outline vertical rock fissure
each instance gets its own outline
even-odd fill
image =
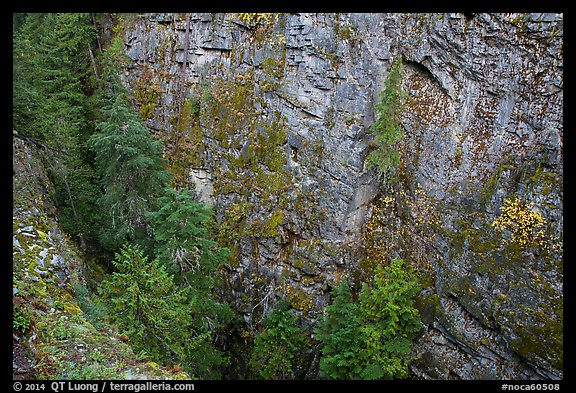
[[[188,12],[186,15],[186,28],[184,37],[183,60],[179,81],[178,96],[178,110],[176,130],[175,151],[176,156],[178,152],[181,128],[180,124],[181,124],[182,109],[184,98],[186,95],[186,73],[188,62],[189,43],[190,25],[190,15]]]

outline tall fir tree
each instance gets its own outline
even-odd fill
[[[104,247],[110,250],[117,250],[125,242],[139,244],[151,253],[151,237],[148,213],[156,209],[156,204],[170,178],[170,174],[165,165],[165,161],[162,156],[163,145],[162,141],[153,139],[150,132],[143,124],[137,113],[131,105],[126,92],[121,90],[114,100],[102,110],[102,120],[97,127],[97,132],[92,135],[89,141],[91,149],[96,153],[96,167],[99,172],[103,189],[103,196],[99,199],[100,206],[107,216],[107,226],[102,230],[101,240]]]
[[[220,248],[215,241],[209,239],[207,227],[213,218],[213,211],[202,203],[196,202],[190,190],[175,190],[167,187],[164,195],[159,199],[158,210],[148,214],[153,230],[155,242],[155,253],[161,264],[167,267],[168,271],[176,277],[176,282],[189,290],[191,301],[195,308],[194,328],[198,331],[210,333],[214,342],[226,323],[231,320],[232,312],[228,305],[218,301],[216,289],[220,287],[222,278],[220,268],[230,255],[228,249]],[[217,366],[225,365],[226,359],[211,342],[207,341],[205,345],[196,351],[193,359],[197,372],[204,376],[216,376]]]
[[[96,131],[89,139],[89,146],[95,155],[95,167],[100,177],[103,194],[98,201],[105,217],[104,224],[100,236],[102,246],[109,251],[117,251],[123,243],[140,244],[148,255],[152,255],[152,236],[148,213],[156,209],[157,200],[163,193],[166,186],[170,179],[170,173],[166,167],[166,163],[162,155],[164,143],[160,140],[155,140],[140,118],[129,93],[122,83],[120,75],[126,60],[121,37],[116,37],[104,53],[103,64],[97,96],[102,106],[99,112]]]

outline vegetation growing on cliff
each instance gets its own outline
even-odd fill
[[[367,162],[370,167],[375,168],[381,177],[395,175],[390,171],[395,170],[400,161],[400,155],[397,148],[397,144],[404,135],[401,123],[401,117],[404,106],[404,102],[406,95],[401,86],[403,65],[401,55],[394,60],[385,83],[384,89],[380,94],[380,101],[375,105],[376,121],[372,126],[374,137],[375,150],[371,151],[367,157]]]
[[[509,160],[495,163],[486,143],[469,137],[480,118],[481,138],[489,138],[494,127],[522,121],[519,114],[497,114],[498,90],[476,94],[475,85],[467,86],[468,102],[461,101],[459,72],[450,61],[446,72],[457,80],[447,88],[444,74],[402,57],[419,47],[381,47],[376,56],[382,60],[395,56],[371,117],[372,85],[379,77],[350,67],[366,63],[364,33],[370,28],[343,14],[333,17],[259,13],[223,15],[161,14],[104,17],[96,14],[14,14],[14,137],[40,148],[55,193],[29,195],[15,186],[13,331],[16,342],[37,344],[34,368],[40,378],[131,378],[130,359],[175,370],[173,377],[216,378],[280,379],[408,379],[414,346],[423,323],[444,328],[457,345],[475,352],[480,344],[506,351],[496,362],[518,355],[535,364],[563,368],[561,212],[556,222],[547,219],[562,207],[553,142],[522,168]],[[66,253],[54,244],[59,225],[49,222],[42,209],[51,208],[54,197],[61,227],[72,235],[86,254]],[[459,24],[459,17],[424,17],[413,23],[427,36],[449,23]],[[494,150],[504,151],[517,135],[523,146],[532,143],[522,131],[504,130]],[[480,339],[463,334],[452,305],[481,329]],[[464,167],[475,173],[489,172],[479,188],[469,184]],[[311,26],[322,28],[326,35],[302,40],[300,34]],[[192,184],[213,203],[214,209],[199,202]],[[454,103],[465,105],[460,124],[448,118],[459,110]],[[435,332],[432,328],[416,347],[425,349]],[[102,351],[108,333],[118,345]],[[473,31],[477,18],[466,18],[465,31]],[[454,175],[433,179],[439,172],[454,169]],[[128,38],[131,34],[151,36],[150,41]],[[474,158],[485,159],[483,167],[474,167]],[[105,24],[111,35],[95,33]],[[547,86],[551,97],[560,85]],[[108,361],[115,350],[120,361]],[[174,84],[174,68],[181,80]],[[475,67],[469,74],[481,78]]]
[[[538,243],[540,245],[544,245],[544,234],[543,227],[545,222],[540,212],[535,211],[525,204],[517,197],[513,197],[505,200],[501,210],[501,215],[493,221],[492,226],[501,232],[507,231],[511,234],[511,238],[506,241],[516,242],[521,246]]]
[[[408,365],[412,348],[412,342],[422,327],[418,310],[414,307],[414,298],[421,290],[410,267],[405,265],[401,259],[393,259],[388,266],[377,265],[371,282],[363,283],[356,303],[353,299],[350,288],[345,280],[333,288],[333,303],[326,308],[326,313],[315,334],[322,344],[321,349],[323,356],[320,362],[320,370],[331,378],[338,379],[383,379],[406,378],[409,372]]]
[[[216,177],[216,193],[242,196],[227,211],[219,229],[209,232],[212,210],[195,201],[190,192],[167,187],[171,179],[162,155],[163,142],[154,139],[144,122],[153,112],[161,93],[158,85],[144,86],[153,77],[146,72],[133,98],[119,78],[125,59],[121,39],[115,36],[94,65],[95,86],[78,96],[96,108],[86,120],[89,131],[80,143],[80,131],[74,127],[60,131],[73,136],[64,146],[81,151],[89,147],[92,154],[83,164],[90,169],[98,191],[90,208],[103,218],[90,228],[94,235],[93,248],[107,251],[102,258],[112,271],[99,283],[92,283],[99,290],[91,294],[79,287],[80,301],[91,322],[101,327],[112,322],[133,349],[164,365],[182,367],[191,376],[216,379],[229,360],[215,344],[225,325],[233,319],[231,308],[218,300],[216,290],[228,251],[219,247],[210,235],[222,239],[221,244],[235,246],[246,237],[282,240],[285,235],[280,229],[284,223],[286,208],[306,211],[314,206],[295,206],[312,197],[299,193],[291,199],[282,195],[292,187],[292,174],[286,170],[286,119],[278,112],[267,118],[261,117],[262,100],[259,94],[260,86],[266,92],[279,90],[278,80],[283,70],[284,52],[280,60],[270,58],[262,64],[266,77],[258,82],[252,72],[238,74],[213,85],[209,101],[205,87],[201,100],[187,100],[180,126],[200,129],[200,121],[209,125],[210,136],[231,152],[224,157],[227,164]],[[314,306],[313,299],[303,289],[287,284],[282,286],[285,299],[269,312],[254,339],[250,357],[251,377],[270,379],[302,378],[305,374],[305,360],[309,346],[326,346],[324,364],[329,364],[330,344],[313,339],[293,312],[310,312]],[[385,273],[377,267],[374,281],[365,281],[356,310],[361,334],[360,363],[354,372],[326,372],[330,377],[363,378],[405,378],[405,351],[411,347],[403,341],[408,319],[396,326],[395,314],[376,315],[376,308],[387,307],[398,300],[382,298],[382,291],[396,292],[383,279],[395,263]],[[382,174],[392,168],[399,157],[389,156],[398,137],[398,128],[389,125],[397,120],[397,102],[382,102],[377,109],[382,114],[376,139],[384,145],[371,156]],[[34,321],[24,305],[18,305],[13,327],[24,335]],[[39,124],[38,129],[52,131],[53,127],[25,117],[26,110],[15,110],[16,124]],[[244,23],[270,26],[272,18],[267,15],[254,17],[239,16]],[[395,62],[388,83],[388,96],[399,81],[401,63]],[[392,318],[387,337],[375,336],[385,318]],[[203,137],[200,132],[193,148],[197,165],[203,152],[197,151]],[[21,67],[40,67],[34,63],[22,60]],[[52,141],[52,134],[39,132],[47,143]],[[311,262],[298,259],[291,263],[306,266]],[[28,88],[15,91],[18,101]],[[24,26],[34,21],[36,17],[26,16]],[[268,219],[256,219],[255,208]],[[254,192],[247,193],[247,184],[254,184]],[[180,178],[174,185],[181,186],[185,183]],[[81,202],[77,209],[84,209],[86,200]],[[67,190],[73,202],[74,190]],[[22,78],[23,86],[32,82]],[[28,43],[22,34],[22,45]],[[405,283],[401,276],[397,284]],[[310,258],[300,252],[299,257]]]

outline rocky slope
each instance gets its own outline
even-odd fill
[[[13,379],[188,379],[187,375],[179,370],[172,370],[161,367],[134,354],[123,336],[114,329],[104,324],[97,328],[88,321],[85,313],[79,306],[79,290],[87,285],[86,280],[88,265],[87,258],[59,227],[53,200],[53,189],[41,159],[41,153],[35,145],[14,137],[13,146]]]

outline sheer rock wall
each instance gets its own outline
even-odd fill
[[[384,231],[394,240],[389,254],[425,264],[430,270],[430,284],[422,293],[421,313],[426,326],[414,349],[419,356],[411,368],[417,378],[492,378],[521,379],[562,377],[562,252],[507,247],[490,224],[498,217],[504,200],[515,194],[532,205],[546,220],[547,239],[561,244],[563,223],[563,77],[562,14],[288,14],[244,17],[230,14],[146,14],[125,22],[122,33],[126,49],[125,81],[133,90],[148,126],[167,143],[167,156],[178,156],[184,186],[195,187],[200,199],[214,206],[219,224],[229,236],[219,239],[233,250],[224,293],[243,314],[249,328],[260,322],[277,297],[286,297],[305,322],[312,327],[329,299],[330,284],[357,271],[367,224],[383,196],[392,195],[396,200]],[[374,107],[395,57],[404,58],[403,87],[408,94],[402,120],[405,136],[401,143],[400,181],[393,187],[383,188],[364,160],[373,147],[370,127],[374,121]]]

